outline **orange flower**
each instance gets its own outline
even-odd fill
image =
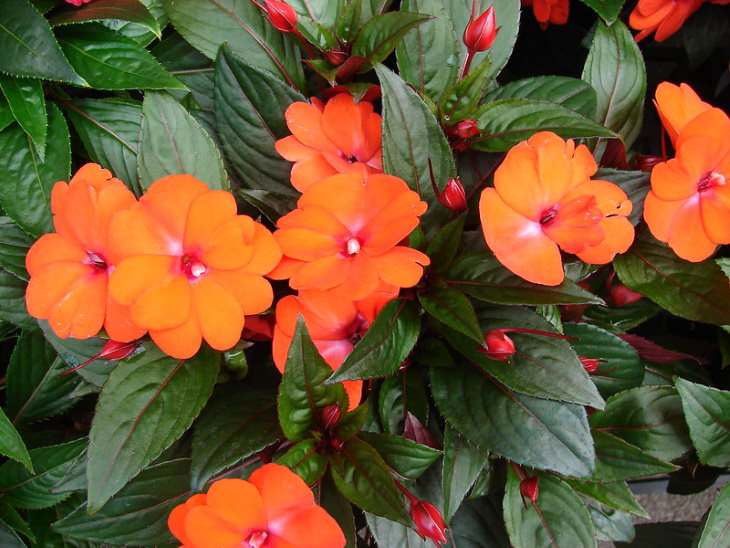
[[[699,8],[703,0],[640,0],[629,17],[629,24],[632,29],[640,31],[634,38],[637,43],[655,31],[655,41],[661,42],[679,30],[683,23]]]
[[[540,132],[512,148],[495,173],[494,188],[487,188],[482,193],[479,206],[483,232],[488,245],[500,262],[514,273],[533,283],[557,286],[564,278],[560,250],[575,254],[585,262],[600,264],[610,262],[616,254],[626,251],[633,241],[634,229],[626,217],[631,211],[632,205],[623,191],[613,183],[589,179],[598,169],[589,150],[583,145],[576,147],[572,140],[565,141],[552,132]]]
[[[301,291],[299,296],[286,296],[277,303],[276,312],[276,323],[273,340],[273,357],[278,370],[283,373],[299,315],[303,317],[310,335],[314,344],[327,363],[335,370],[343,363],[383,306],[397,295],[398,289],[391,286],[383,286],[380,290],[364,301],[354,302],[333,296],[326,292],[317,290]],[[362,381],[347,381],[343,383],[348,395],[350,410],[358,406],[361,397]]]
[[[52,190],[51,203],[56,233],[45,234],[31,247],[26,257],[26,267],[31,277],[26,293],[26,302],[30,315],[40,319],[47,319],[55,334],[63,338],[70,336],[81,340],[96,335],[103,326],[112,339],[126,343],[143,335],[145,331],[131,324],[128,309],[111,300],[107,292],[108,278],[115,262],[108,247],[107,230],[111,217],[116,213],[133,205],[137,200],[123,183],[99,165],[89,163],[80,168],[69,183],[57,182]]]
[[[191,499],[173,509],[168,518],[168,526],[175,537],[184,544],[182,548],[342,548],[345,544],[345,537],[336,521],[322,508],[315,503],[312,492],[302,479],[287,468],[276,464],[267,464],[252,473],[248,481],[237,479],[224,479],[214,482],[207,494],[194,495]]]
[[[677,86],[668,82],[661,82],[656,90],[654,104],[673,145],[675,145],[678,134],[690,121],[703,112],[713,107],[701,100],[690,86],[683,83]]]
[[[339,297],[351,300],[359,300],[374,292],[382,281],[397,287],[412,287],[420,280],[423,271],[422,265],[429,265],[429,258],[419,251],[398,244],[418,225],[418,217],[425,212],[427,205],[400,179],[387,175],[372,175],[366,180],[359,174],[342,174],[328,178],[309,187],[299,199],[297,209],[279,219],[274,235],[284,254],[284,259],[270,276],[277,279],[290,278],[290,286],[295,289],[315,289],[330,290]]]
[[[281,253],[270,232],[247,216],[237,215],[235,200],[229,192],[210,191],[204,183],[189,175],[171,175],[156,181],[134,207],[115,216],[110,227],[110,248],[121,259],[110,280],[110,292],[116,300],[131,307],[131,317],[135,324],[147,328],[152,338],[163,351],[176,358],[186,358],[196,354],[203,338],[216,350],[227,350],[240,339],[245,314],[257,314],[268,308],[273,300],[271,285],[262,277],[278,263]]]
[[[730,176],[730,118],[718,108],[711,108],[696,116],[681,129],[676,141],[677,153],[675,158],[655,166],[651,175],[652,189],[647,196],[644,207],[644,217],[653,235],[659,240],[667,243],[679,257],[695,262],[706,259],[715,251],[716,245],[730,243],[730,187],[727,183]]]
[[[534,15],[539,23],[542,30],[547,30],[548,24],[561,25],[566,24],[569,16],[569,0],[522,0],[522,5],[527,6],[532,6]]]
[[[291,182],[296,189],[303,193],[311,184],[338,173],[361,173],[365,175],[382,172],[381,127],[381,116],[373,112],[372,104],[364,100],[355,104],[351,95],[342,93],[332,98],[325,104],[313,97],[312,103],[295,102],[286,109],[286,122],[293,135],[277,140],[275,147],[277,152],[287,160],[295,162],[291,172]]]

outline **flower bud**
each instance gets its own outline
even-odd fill
[[[139,344],[137,340],[129,342],[121,342],[109,339],[97,355],[70,369],[59,374],[60,377],[67,375],[80,369],[90,363],[99,359],[106,359],[110,361],[117,361],[131,356],[137,349]]]
[[[347,52],[340,50],[336,49],[332,49],[325,52],[325,58],[331,65],[335,66],[339,66],[347,60],[349,56]]]
[[[539,494],[539,485],[538,487],[539,476],[531,476],[526,478],[521,481],[519,487],[520,493],[523,498],[528,499],[531,503],[535,504],[537,502]]]
[[[511,356],[515,353],[515,345],[511,338],[507,336],[503,330],[498,329],[494,329],[487,332],[484,337],[484,346],[478,348],[478,350],[493,360],[504,361],[508,361]]]
[[[450,178],[447,183],[444,189],[438,196],[439,202],[452,211],[456,213],[460,213],[465,211],[468,209],[465,191],[462,185],[457,178]]]
[[[636,161],[636,166],[640,171],[647,172],[651,172],[656,165],[662,162],[662,158],[658,156],[644,155],[639,155]]]
[[[496,20],[494,12],[494,7],[490,6],[487,10],[474,20],[469,22],[464,32],[463,41],[469,51],[477,52],[486,50],[492,46],[499,30],[496,26]]]
[[[328,429],[330,428],[339,422],[341,415],[341,409],[339,405],[335,404],[330,404],[322,409],[321,415],[324,429]]]
[[[594,373],[597,371],[601,364],[606,361],[602,359],[589,358],[582,356],[578,356],[585,370],[590,374]]]
[[[410,514],[416,527],[416,531],[422,539],[429,538],[437,545],[448,541],[445,535],[446,525],[443,518],[437,508],[433,505],[425,501],[417,500],[411,504]]]
[[[476,136],[480,134],[476,121],[472,119],[466,119],[457,123],[455,129],[455,133],[459,138],[464,139],[468,139],[472,137]]]
[[[267,17],[271,24],[278,30],[286,33],[291,32],[296,28],[297,22],[297,15],[293,8],[283,0],[265,0],[265,5]]]
[[[611,298],[616,306],[622,306],[636,302],[644,296],[639,293],[634,291],[619,283],[620,284],[613,285],[610,289]]]

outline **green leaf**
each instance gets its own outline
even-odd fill
[[[338,15],[343,8],[344,3],[343,0],[290,0],[288,3],[294,8],[297,13],[308,17],[326,27],[332,27]]]
[[[454,545],[460,548],[512,548],[505,528],[500,499],[490,496],[464,502],[459,509],[451,522],[451,533],[454,539]]]
[[[459,257],[444,276],[446,283],[477,299],[497,304],[605,304],[602,299],[586,291],[567,279],[558,286],[545,286],[528,282],[510,272],[489,252],[469,253]]]
[[[329,475],[322,478],[319,484],[318,497],[318,504],[337,521],[346,539],[346,543],[343,548],[357,548],[357,539],[352,507],[350,503],[342,495],[335,486],[333,481]]]
[[[646,73],[644,61],[639,48],[626,26],[620,20],[609,26],[598,20],[590,50],[583,69],[582,78],[596,90],[598,99],[598,106],[595,120],[619,135],[627,149],[632,145],[638,136],[643,118],[643,107],[646,88]],[[605,142],[595,149],[599,159],[605,148]]]
[[[434,236],[428,244],[426,253],[431,260],[431,268],[437,272],[441,272],[451,265],[457,253],[464,231],[464,227],[465,217],[460,215],[443,226]]]
[[[730,281],[717,264],[711,259],[696,263],[692,263],[678,258],[666,244],[657,241],[645,229],[638,232],[635,242],[627,253],[617,256],[614,262],[615,269],[622,283],[652,300],[673,314],[688,319],[720,325],[730,324]]]
[[[0,521],[1,521],[15,531],[21,533],[27,537],[33,542],[36,542],[35,536],[26,521],[21,516],[16,509],[8,504],[0,503]],[[7,546],[4,543],[3,546]]]
[[[644,376],[644,367],[638,354],[632,346],[617,336],[599,327],[583,323],[563,323],[565,335],[578,339],[571,343],[576,353],[582,357],[605,360],[595,372],[591,373],[590,377],[596,385],[602,396],[607,397],[626,389],[635,387],[640,385]]]
[[[27,468],[29,472],[33,473],[33,467],[30,456],[23,440],[5,413],[0,407],[0,454],[8,457],[20,463]]]
[[[352,55],[363,58],[365,66],[383,62],[411,29],[428,20],[430,16],[404,11],[397,11],[375,16],[367,21],[360,29],[352,46]]]
[[[512,392],[497,383],[485,374],[472,367],[461,367],[457,369],[432,368],[431,373],[431,390],[437,406],[446,420],[472,443],[481,448],[519,463],[538,468],[551,470],[574,477],[588,477],[593,473],[595,456],[585,411],[582,406],[529,397]]]
[[[10,108],[15,119],[31,139],[42,162],[44,158],[48,125],[45,99],[41,81],[33,79],[22,79],[0,74],[0,87],[8,102]]]
[[[575,490],[596,500],[605,505],[645,518],[649,518],[649,513],[648,515],[638,502],[625,481],[603,483],[570,479],[565,479],[565,482]]]
[[[718,48],[727,43],[730,38],[730,21],[726,16],[726,11],[719,5],[706,5],[702,10],[698,10],[687,19],[680,29],[684,49],[689,62],[689,70],[697,70]]]
[[[569,343],[559,338],[527,333],[508,333],[515,345],[516,351],[507,362],[494,360],[479,351],[483,344],[482,338],[477,345],[449,328],[441,330],[453,348],[492,377],[512,390],[531,396],[603,408],[604,402]],[[494,329],[517,327],[551,333],[557,332],[548,321],[528,309],[515,307],[483,308],[477,312],[482,334]]]
[[[483,334],[480,327],[471,301],[459,291],[439,280],[430,285],[427,293],[419,293],[418,298],[420,303],[426,312],[435,319],[467,336],[479,345],[483,342]]]
[[[103,20],[104,25],[134,40],[142,46],[147,46],[159,36],[143,24],[119,19]],[[155,19],[158,27],[162,30],[169,24],[169,20],[163,4],[163,0],[140,0]]]
[[[85,81],[75,72],[63,55],[47,21],[25,0],[5,0],[0,5],[0,49],[3,53],[0,63],[0,71],[14,75],[86,85]]]
[[[442,455],[441,451],[400,436],[384,433],[362,432],[357,437],[372,446],[389,466],[402,477],[411,480],[417,479]]]
[[[100,542],[106,542],[112,540],[116,543],[135,546],[167,545],[173,541],[167,525],[167,518],[172,509],[186,500],[191,494],[188,481],[190,463],[189,459],[178,459],[149,467],[125,487],[111,500],[95,513],[90,515],[85,503],[63,518],[53,524],[53,528],[60,533],[76,538]]]
[[[227,43],[233,51],[245,56],[249,64],[281,76],[292,86],[299,89],[304,89],[303,69],[300,62],[299,51],[282,33],[276,30],[264,17],[260,9],[248,0],[164,0],[165,7],[172,23],[179,33],[192,45],[210,59],[215,59],[221,45]]]
[[[724,488],[720,491],[708,515],[697,544],[695,548],[725,548],[730,547],[730,527],[727,526],[730,522],[730,484],[726,484]]]
[[[138,159],[138,168],[141,185],[145,190],[156,180],[169,174],[189,174],[206,183],[211,190],[229,190],[229,184],[220,154],[215,145],[206,132],[190,114],[171,96],[157,92],[146,93],[142,108],[141,138]]]
[[[580,0],[585,4],[594,10],[598,15],[602,17],[606,24],[610,25],[615,22],[619,14],[624,3],[624,0]]]
[[[83,438],[64,444],[37,448],[30,451],[30,457],[33,464],[34,472],[30,472],[20,463],[9,461],[0,467],[0,492],[5,502],[19,508],[39,509],[54,505],[68,497],[70,493],[55,494],[50,492],[51,487],[61,478],[77,456],[85,449],[87,440]]]
[[[65,9],[54,13],[49,21],[53,26],[57,26],[92,21],[98,21],[110,19],[116,19],[135,23],[148,29],[159,38],[161,34],[160,26],[157,20],[144,4],[138,0],[95,0],[94,2],[80,7],[69,6]]]
[[[595,529],[586,505],[578,495],[566,484],[554,476],[540,474],[539,479],[539,496],[536,506],[523,504],[519,489],[520,481],[513,469],[509,469],[503,507],[505,523],[512,543],[515,548],[544,548],[562,546],[571,546],[587,548],[597,546]]]
[[[295,101],[307,101],[299,92],[268,72],[255,68],[233,53],[224,44],[216,61],[215,84],[215,108],[217,125],[224,151],[234,174],[246,187],[261,188],[289,195],[296,194],[290,183],[291,163],[283,159],[273,148],[277,140],[290,134],[285,119],[285,110]]]
[[[417,341],[420,330],[420,320],[417,309],[402,299],[393,299],[380,312],[361,340],[357,343],[340,368],[335,371],[327,381],[328,384],[345,380],[366,379],[383,377],[395,373],[410,353]]]
[[[25,267],[25,257],[34,240],[8,217],[0,216],[0,267],[6,270],[21,279],[26,281],[30,278]]]
[[[5,548],[26,548],[26,545],[14,530],[7,524],[4,521],[0,520],[0,544]]]
[[[176,360],[155,349],[151,349],[132,358],[112,371],[100,395],[90,433],[87,476],[89,481],[88,506],[90,512],[96,512],[115,494],[165,449],[185,432],[199,413],[210,395],[218,374],[219,354],[203,350],[189,360]]]
[[[446,522],[450,522],[465,497],[474,484],[481,471],[488,465],[488,452],[481,450],[474,446],[447,423],[444,438],[444,456],[442,476],[442,488],[444,500],[443,516]]]
[[[404,423],[407,412],[411,412],[423,424],[428,424],[429,404],[423,380],[419,374],[407,371],[401,375],[390,377],[384,380],[380,387],[378,395],[378,415],[385,431],[392,434],[402,434],[404,430]]]
[[[141,191],[137,169],[137,156],[139,148],[142,110],[140,102],[119,98],[109,98],[105,99],[78,99],[73,102],[60,101],[92,160],[111,171],[115,177],[120,179],[139,195]]]
[[[433,542],[421,538],[415,530],[400,523],[365,512],[365,517],[368,525],[368,529],[376,541],[379,548],[393,547],[404,548],[428,548],[433,547]]]
[[[589,512],[595,527],[597,540],[602,541],[620,541],[629,542],[634,539],[635,533],[632,519],[629,514],[610,508],[588,506]]]
[[[692,382],[677,377],[675,385],[681,398],[685,418],[689,427],[689,433],[701,462],[710,466],[723,467],[730,466],[730,391],[724,391]]]
[[[684,418],[680,398],[674,388],[669,386],[642,386],[618,393],[607,400],[606,409],[591,414],[590,423],[592,428],[613,434],[660,459],[671,460],[679,457],[691,449],[687,428]]]
[[[11,357],[7,373],[7,410],[14,424],[21,424],[56,415],[66,410],[75,403],[75,399],[71,394],[79,381],[79,377],[75,376],[58,377],[66,367],[65,363],[60,359],[41,333],[23,332],[19,338]]]
[[[448,125],[474,115],[474,111],[481,99],[486,88],[490,81],[488,74],[491,64],[490,58],[485,57],[477,67],[471,70],[469,74],[455,83],[452,87],[445,92],[440,103],[441,120],[444,125]]]
[[[8,103],[4,96],[0,94],[0,132],[9,125],[15,121],[13,114]]]
[[[347,408],[347,397],[341,384],[324,385],[323,381],[329,377],[332,371],[331,367],[325,362],[312,342],[303,319],[299,317],[289,352],[279,391],[278,402],[279,421],[284,434],[290,441],[297,442],[310,437],[310,431],[318,429],[320,418],[320,409],[331,404],[337,404],[343,409]]]
[[[197,491],[201,490],[207,481],[215,474],[237,463],[283,437],[279,427],[276,406],[276,385],[257,379],[248,379],[242,383],[229,383],[216,390],[198,420],[193,437],[192,446],[191,485]]]
[[[296,209],[296,198],[290,194],[281,194],[259,189],[247,189],[237,188],[237,194],[249,204],[259,210],[274,225],[279,218]],[[290,187],[287,192],[291,191],[292,187]]]
[[[31,318],[27,313],[25,301],[25,296],[26,282],[0,268],[0,320],[9,322],[25,330],[33,331],[38,329],[38,325],[35,319]]]
[[[634,479],[660,474],[666,474],[677,470],[677,467],[665,461],[656,458],[635,446],[607,432],[599,430],[592,430],[596,453],[596,468],[593,479],[600,481],[614,481]]]
[[[44,160],[40,160],[31,141],[23,130],[17,126],[11,126],[0,132],[0,149],[3,153],[0,157],[0,173],[3,173],[4,184],[0,185],[0,203],[6,214],[31,235],[38,236],[53,229],[50,205],[50,195],[53,185],[58,181],[68,181],[70,174],[70,141],[67,125],[59,109],[54,104],[48,103],[49,124],[46,145],[46,154]]]
[[[185,89],[184,85],[167,72],[146,49],[132,40],[98,23],[88,23],[58,31],[59,42],[65,54],[77,72],[81,75],[95,88],[112,90],[131,89]]]
[[[401,10],[430,15],[433,19],[425,22],[408,32],[396,49],[397,60],[400,76],[417,89],[435,99],[454,84],[458,76],[459,62],[458,41],[453,26],[441,1],[437,0],[404,0],[401,4]]]
[[[373,447],[356,438],[347,441],[341,452],[330,455],[330,460],[332,475],[335,484],[342,494],[351,502],[364,510],[406,525],[411,525],[411,520],[406,511],[404,505],[403,497],[395,485],[390,469]]]
[[[319,443],[311,438],[298,442],[293,446],[281,457],[275,462],[289,468],[298,475],[309,485],[313,485],[320,480],[327,468],[327,460],[323,454],[319,451]]]
[[[456,176],[456,169],[450,147],[433,113],[413,89],[408,86],[401,78],[383,66],[377,66],[376,70],[383,92],[383,166],[386,173],[400,177],[428,203],[430,210],[425,215],[433,224],[441,226],[446,221],[448,210],[441,206],[433,190],[428,165],[430,159],[437,184],[444,186],[450,178]]]
[[[514,99],[502,99],[482,105],[475,114],[481,136],[470,143],[471,148],[484,151],[499,152],[505,151],[536,133],[542,131],[551,131],[564,138],[605,137],[610,138],[617,137],[612,131],[577,112],[554,102],[538,99],[512,98]]]
[[[562,76],[538,76],[518,80],[508,83],[489,92],[485,95],[485,99],[490,102],[502,99],[515,98],[540,99],[558,103],[587,117],[591,118],[595,116],[597,105],[597,95],[595,90],[587,83],[580,79]]]

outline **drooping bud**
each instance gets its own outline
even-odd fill
[[[511,338],[507,336],[503,330],[499,329],[494,329],[487,332],[484,337],[484,346],[477,349],[491,359],[501,361],[508,361],[511,356],[515,353],[515,345]]]
[[[404,432],[403,437],[411,440],[417,443],[431,447],[440,451],[441,447],[430,432],[413,413],[407,410],[404,422]]]
[[[272,26],[281,32],[287,33],[295,30],[297,23],[297,15],[294,9],[283,0],[265,0],[266,15]]]
[[[468,139],[472,137],[476,136],[480,134],[476,121],[472,119],[466,119],[457,123],[455,129],[455,133],[459,138],[464,139]]]
[[[110,361],[116,361],[124,359],[132,355],[136,350],[139,344],[136,340],[129,342],[121,342],[109,339],[97,355],[70,369],[59,374],[59,377],[62,377],[80,369],[90,363],[99,359],[106,359]]]
[[[520,493],[522,497],[528,500],[533,504],[536,504],[539,494],[539,488],[538,484],[539,480],[539,476],[529,476],[522,480],[521,481],[519,487]]]
[[[644,296],[639,293],[634,291],[619,283],[610,287],[611,298],[616,306],[622,306],[636,302]]]
[[[437,547],[447,542],[445,532],[447,527],[442,516],[435,506],[427,502],[421,500],[417,500],[411,504],[410,514],[416,527],[416,531],[422,539],[431,539]]]
[[[463,41],[468,50],[475,52],[485,51],[492,46],[500,29],[496,27],[496,19],[494,11],[494,6],[490,6],[489,8],[475,19],[470,21],[465,29],[463,37]]]
[[[335,404],[330,404],[322,409],[321,415],[324,429],[329,429],[333,426],[339,422],[341,415],[342,411],[339,405]]]
[[[662,162],[662,158],[658,156],[646,155],[639,155],[636,161],[636,165],[639,170],[645,172],[651,172],[656,165]]]
[[[606,362],[606,360],[598,358],[599,359],[593,358],[589,358],[582,356],[578,356],[585,370],[590,374],[595,373],[599,368],[601,364]]]
[[[468,209],[466,195],[465,191],[463,186],[457,178],[450,178],[447,183],[444,189],[438,196],[439,202],[452,211],[456,213],[462,213]]]

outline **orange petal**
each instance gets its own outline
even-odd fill
[[[387,283],[400,287],[412,287],[420,281],[423,273],[423,266],[428,265],[430,261],[426,255],[414,249],[402,246],[396,246],[385,253],[371,259],[377,264],[377,271],[380,279]],[[354,299],[367,297],[367,295],[363,295]]]
[[[271,530],[276,534],[274,528],[276,520],[281,520],[287,511],[297,507],[305,507],[314,505],[313,493],[302,479],[286,467],[271,463],[263,466],[252,473],[248,481],[256,487],[260,493]]]
[[[686,84],[675,85],[668,82],[662,82],[657,86],[655,94],[655,106],[673,144],[679,132],[685,125],[700,113],[712,107],[701,100],[691,87]]]
[[[130,342],[139,338],[145,334],[146,330],[134,324],[131,317],[131,311],[129,306],[120,304],[107,295],[106,311],[106,315],[104,323],[104,328],[111,339],[121,342]]]
[[[334,168],[330,162],[320,153],[319,154],[297,161],[292,168],[290,177],[292,185],[297,190],[301,192],[305,191],[313,184],[337,174],[338,170]]]
[[[303,145],[320,150],[327,150],[336,151],[337,147],[328,139],[322,128],[322,112],[317,106],[303,102],[295,102],[286,109],[285,116],[287,125],[292,133]]]
[[[185,521],[185,531],[192,546],[196,548],[216,548],[238,546],[245,541],[252,531],[242,529],[225,521],[219,515],[206,505],[193,508],[189,511]]]
[[[250,482],[239,479],[222,479],[213,483],[207,494],[207,506],[221,518],[242,531],[267,530],[267,516],[265,512],[263,499],[256,486]]]
[[[381,269],[385,270],[388,266],[382,266],[366,254],[361,252],[349,259],[349,270],[344,280],[340,283],[330,289],[333,295],[340,298],[356,300],[363,298],[371,294],[378,286],[380,282],[379,271]]]
[[[151,330],[150,335],[153,340],[161,350],[172,357],[179,359],[186,359],[191,357],[196,354],[202,343],[202,334],[195,315],[191,314],[186,322],[179,326],[170,329],[162,330]]]
[[[351,264],[351,260],[335,256],[329,256],[309,262],[303,264],[290,278],[290,286],[295,289],[330,289],[340,284],[348,277]]]
[[[343,249],[343,244],[337,241],[333,234],[323,233],[307,228],[278,229],[273,236],[284,254],[288,257],[304,261],[311,261],[339,254]]]
[[[326,103],[322,117],[322,129],[332,143],[335,143],[345,156],[355,156],[364,149],[364,133],[363,129],[364,121],[373,111],[372,104],[367,102],[355,104],[352,96],[346,93],[342,93],[333,97]]]
[[[295,136],[291,135],[275,141],[275,150],[285,159],[292,162],[298,162],[307,158],[321,154],[319,150],[302,144]]]
[[[273,291],[270,283],[261,276],[250,274],[244,269],[230,271],[220,271],[214,270],[209,272],[207,276],[213,279],[224,287],[237,301],[244,315],[249,315],[258,314],[265,311],[272,305],[273,299]]]
[[[335,175],[312,185],[307,190],[300,198],[298,202],[298,208],[306,208],[310,206],[317,206],[327,211],[341,223],[352,230],[362,226],[365,197],[365,182],[362,174],[356,173]]]
[[[144,210],[160,223],[164,225],[169,234],[177,241],[182,241],[188,212],[195,198],[202,194],[210,191],[207,185],[203,182],[190,175],[169,175],[156,181],[150,186],[145,194],[139,201]]]
[[[130,257],[121,262],[111,273],[109,283],[109,291],[112,298],[122,304],[129,305],[133,304],[142,294],[155,285],[168,283],[171,278],[179,274],[179,258],[165,255],[142,255]]]
[[[596,205],[604,215],[614,215],[627,216],[631,214],[633,205],[624,191],[617,185],[609,181],[597,180],[588,180],[574,188],[565,198],[566,201],[581,195],[590,195],[595,197],[596,201]]]
[[[132,321],[137,325],[144,328],[157,330],[166,329],[178,326],[187,320],[191,310],[190,284],[184,275],[180,274],[168,277],[151,286],[145,291],[132,303],[130,308]]]
[[[277,536],[294,544],[299,548],[342,548],[345,544],[345,537],[336,521],[322,508],[318,506],[307,506],[296,512],[289,513],[282,517],[280,521],[270,527],[271,531]]]
[[[700,212],[699,195],[686,201],[676,212],[672,220],[669,232],[668,244],[679,257],[692,262],[699,262],[709,257],[716,250],[716,244],[709,239],[704,229]]]
[[[344,381],[342,384],[346,392],[348,399],[348,411],[354,410],[359,404],[361,400],[362,396],[362,388],[363,382],[359,380],[354,381]]]
[[[682,129],[678,137],[676,145],[678,151],[682,149],[686,141],[693,139],[697,137],[710,138],[720,141],[727,146],[727,137],[730,132],[730,119],[727,114],[718,108],[709,108],[691,119]]]
[[[197,315],[199,325],[204,338],[215,350],[227,350],[233,346],[240,340],[244,322],[244,314],[236,298],[221,285],[216,280],[214,276],[203,276],[190,286],[192,294],[194,314]]]
[[[285,334],[277,325],[274,329],[274,334],[272,344],[272,353],[274,362],[278,370],[282,373],[284,372],[289,349],[292,341],[292,337]]]
[[[94,268],[78,262],[53,262],[38,270],[30,279],[26,292],[26,303],[30,314],[37,318],[46,319],[51,308],[59,301],[65,298],[70,291],[76,290],[77,283],[82,287],[86,278],[94,275]]]
[[[700,210],[704,229],[709,239],[716,244],[725,244],[730,243],[730,206],[730,188],[727,186],[709,188],[700,194]]]
[[[25,260],[25,264],[29,274],[32,276],[47,265],[56,262],[68,262],[83,263],[88,261],[88,256],[85,250],[75,241],[55,233],[50,233],[42,236],[32,245],[27,254]]]
[[[107,290],[107,278],[105,274],[90,273],[78,278],[65,295],[49,308],[47,318],[50,326],[56,334],[62,337],[70,336],[77,339],[85,339],[96,335],[100,330],[104,320]],[[43,270],[44,273],[52,269],[58,262]]]
[[[669,201],[686,200],[697,194],[697,181],[698,177],[688,173],[686,168],[679,159],[675,158],[668,161],[657,164],[653,169],[651,175],[651,184],[653,193],[660,199]],[[693,146],[694,142],[690,142],[689,145]]]
[[[110,264],[118,264],[124,259],[138,255],[173,255],[182,253],[182,233],[178,238],[171,233],[168,226],[160,221],[139,205],[135,205],[129,209],[121,211],[113,217],[109,224],[107,242],[107,259]]]
[[[586,263],[595,264],[604,264],[610,262],[614,258],[617,253],[625,253],[634,241],[634,227],[627,218],[620,216],[614,216],[603,219],[600,224],[604,232],[604,238],[599,244],[592,246],[588,245],[576,255]]]
[[[346,331],[356,319],[358,312],[350,298],[345,299],[337,297],[326,291],[314,290],[302,290],[299,295],[298,299],[301,304],[301,309],[313,339],[338,339],[342,337],[342,333]],[[292,336],[296,321],[296,315],[290,314],[282,316],[282,320],[286,320],[291,327]],[[277,324],[279,319],[278,308],[277,309]]]
[[[306,262],[284,256],[283,257],[276,267],[269,272],[266,276],[271,279],[278,280],[290,279],[300,268],[306,264]]]
[[[190,510],[194,507],[204,505],[207,497],[203,494],[194,495],[184,503],[180,504],[173,509],[168,517],[168,526],[173,535],[184,544],[191,544],[185,531],[185,520]]]
[[[248,243],[253,249],[251,259],[244,265],[243,269],[252,274],[257,274],[266,275],[278,265],[282,258],[282,252],[279,245],[271,232],[260,223],[253,223],[253,233]]]

